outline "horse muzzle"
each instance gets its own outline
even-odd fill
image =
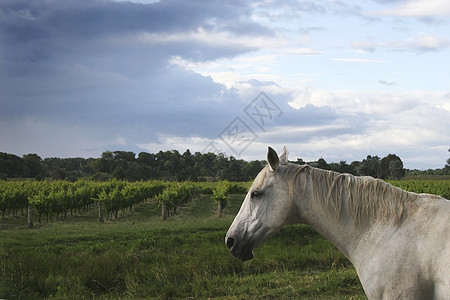
[[[234,237],[226,235],[225,242],[232,256],[236,258],[243,260],[241,261],[246,261],[252,259],[254,256],[252,249],[252,247],[248,244],[243,242],[239,243],[237,239]]]

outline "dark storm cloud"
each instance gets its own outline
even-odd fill
[[[272,32],[259,24],[248,21],[249,9],[243,2],[197,1],[165,1],[148,4],[138,4],[130,2],[118,2],[94,0],[45,1],[11,0],[0,2],[0,62],[4,73],[10,76],[30,76],[48,71],[48,67],[39,63],[66,65],[79,64],[99,70],[121,73],[127,76],[158,75],[157,70],[163,69],[171,57],[176,56],[191,60],[200,61],[213,60],[222,57],[230,57],[256,49],[250,45],[232,43],[216,45],[209,41],[175,37],[169,41],[142,41],[141,37],[156,35],[163,37],[174,34],[179,36],[200,30],[211,33],[211,41],[216,33],[226,32],[236,36],[271,36]]]
[[[163,36],[174,34],[184,34],[198,30],[225,32],[237,35],[271,35],[270,31],[258,24],[247,21],[248,9],[242,4],[237,5],[212,1],[165,1],[149,4],[138,4],[130,2],[94,1],[27,1],[15,0],[0,2],[0,22],[1,62],[4,70],[13,76],[34,73],[42,73],[38,61],[53,64],[80,64],[98,69],[122,73],[128,76],[139,76],[164,67],[170,57],[177,56],[198,61],[212,60],[222,57],[230,57],[255,49],[250,46],[232,44],[219,46],[203,41],[185,39],[148,43],[139,42],[138,36],[156,34]],[[23,65],[14,65],[23,62],[30,63],[29,68]]]
[[[208,30],[230,31],[237,35],[246,34],[266,35],[271,34],[269,30],[255,23],[247,21],[249,11],[243,3],[235,4],[231,2],[205,1],[165,1],[148,4],[138,4],[130,2],[118,2],[93,0],[45,1],[11,0],[0,3],[0,39],[8,45],[5,49],[10,49],[9,54],[18,58],[34,61],[51,57],[52,52],[60,50],[59,46],[64,48],[63,42],[69,42],[68,46],[74,46],[74,42],[80,43],[77,48],[82,49],[86,44],[93,43],[98,46],[99,41],[120,37],[126,35],[134,35],[142,33],[162,33],[166,34],[183,32],[187,32],[201,28]],[[71,55],[76,55],[76,51],[67,49]],[[20,52],[14,51],[16,46],[22,48]],[[176,47],[182,53],[184,49]]]
[[[96,0],[38,1],[20,0],[0,1],[0,98],[2,126],[8,126],[14,131],[12,124],[44,124],[42,128],[65,128],[82,127],[81,132],[90,132],[91,138],[106,142],[115,135],[125,136],[128,143],[142,143],[154,140],[158,133],[186,136],[214,136],[227,124],[242,101],[235,92],[207,77],[170,65],[170,58],[177,57],[194,61],[205,61],[234,56],[258,49],[245,43],[215,43],[215,34],[239,38],[246,37],[269,37],[274,34],[267,28],[249,20],[250,3],[229,1],[162,1],[149,4]],[[11,144],[19,144],[20,135],[12,133],[2,140],[2,147]],[[199,31],[208,35],[201,38],[194,38]],[[49,134],[45,132],[36,132],[36,136]]]
[[[180,114],[197,117],[202,114],[202,108],[212,105],[222,112],[227,110],[220,106],[227,98],[218,103],[210,100],[224,93],[226,88],[207,77],[170,66],[168,60],[174,56],[199,61],[213,60],[222,57],[230,57],[255,49],[251,46],[231,44],[227,46],[186,38],[160,42],[139,42],[138,36],[156,34],[163,37],[173,34],[183,35],[201,28],[205,31],[218,32],[228,32],[237,36],[268,36],[272,34],[269,30],[248,20],[249,8],[242,2],[196,1],[163,1],[150,4],[138,4],[130,2],[94,1],[42,1],[15,0],[0,2],[0,74],[1,116],[9,118],[30,116],[69,122],[79,119],[89,122],[99,121],[99,117],[112,116],[123,113],[124,122],[134,122],[135,118],[126,119],[125,114],[147,114],[154,119],[163,118],[158,125],[163,128],[163,121],[169,121],[174,112],[178,112],[177,120],[181,119]],[[228,98],[236,99],[235,95]]]

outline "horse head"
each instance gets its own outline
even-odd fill
[[[253,249],[260,245],[285,224],[292,223],[295,213],[294,205],[289,192],[288,184],[282,175],[284,169],[288,163],[286,147],[279,157],[273,149],[269,147],[267,157],[268,165],[262,169],[255,179],[244,200],[240,209],[228,231],[225,238],[225,242],[231,254],[235,257],[245,261],[253,258]]]

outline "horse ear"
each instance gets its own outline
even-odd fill
[[[287,149],[286,146],[284,146],[282,152],[280,156],[280,163],[283,164],[287,164],[288,162],[288,154],[289,154]]]
[[[269,166],[271,171],[276,171],[280,163],[278,155],[275,150],[270,147],[268,147],[267,162],[268,160]]]

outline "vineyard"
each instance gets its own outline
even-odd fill
[[[395,181],[388,181],[393,185],[407,191],[418,193],[422,193],[438,195],[447,199],[450,199],[450,180],[399,180]]]
[[[220,202],[221,208],[229,191],[244,193],[248,188],[248,183],[230,183],[223,181],[212,183],[205,182],[201,183],[186,182],[148,181],[132,182],[116,180],[100,182],[80,180],[75,182],[63,181],[0,181],[0,208],[2,215],[2,221],[7,216],[23,215],[28,214],[28,226],[32,227],[33,221],[32,216],[34,211],[38,216],[38,222],[41,223],[43,215],[46,221],[63,220],[69,215],[85,213],[93,209],[98,210],[99,222],[104,222],[104,214],[107,220],[113,217],[117,219],[119,212],[132,209],[134,205],[139,204],[151,199],[156,200],[154,210],[161,209],[163,220],[176,213],[176,209],[190,200],[202,194],[211,194],[213,199]]]

